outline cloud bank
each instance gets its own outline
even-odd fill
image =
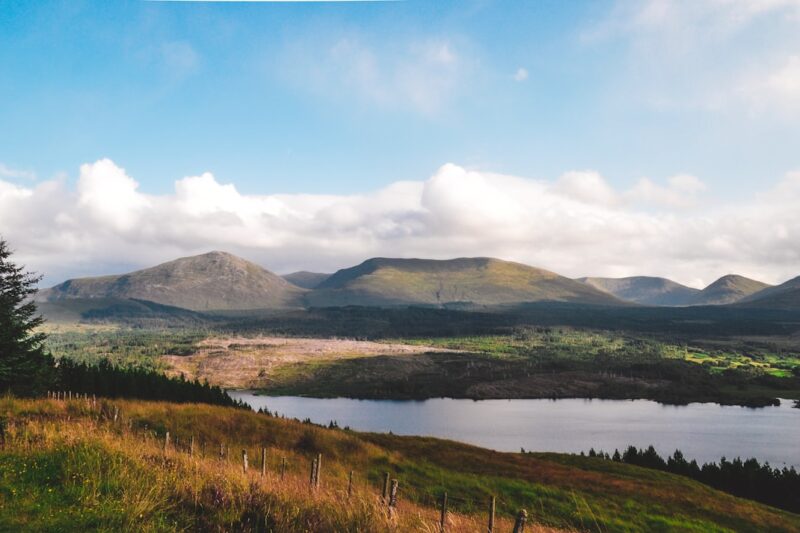
[[[800,172],[790,173],[746,203],[710,207],[704,184],[696,176],[678,175],[660,183],[644,178],[628,190],[616,190],[595,171],[572,171],[550,181],[473,170],[447,163],[425,180],[398,182],[373,192],[351,195],[246,195],[208,173],[178,179],[171,195],[150,195],[139,190],[138,182],[113,161],[106,159],[82,165],[74,188],[62,178],[31,185],[0,180],[0,234],[8,240],[26,266],[45,274],[48,285],[73,276],[118,272],[216,248],[239,254],[279,273],[299,269],[330,271],[376,256],[449,258],[460,256],[495,256],[547,268],[569,276],[594,275],[619,276],[639,274],[663,275],[698,287],[732,271],[776,283],[800,273]]]

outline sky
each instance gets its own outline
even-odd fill
[[[365,2],[192,2],[102,1],[34,2],[6,0],[0,4],[0,232],[28,267],[45,275],[44,286],[72,277],[123,272],[179,257],[216,249],[233,252],[281,274],[295,270],[333,271],[375,256],[424,257],[493,256],[527,263],[571,276],[661,275],[699,288],[724,274],[737,273],[777,284],[800,273],[800,0],[698,0],[586,1],[489,0]]]

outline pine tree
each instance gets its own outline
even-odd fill
[[[45,352],[43,344],[46,335],[34,330],[43,323],[43,318],[37,314],[36,306],[32,298],[37,291],[36,285],[41,278],[24,270],[23,266],[17,266],[11,259],[11,251],[5,241],[0,238],[0,392],[8,391],[20,395],[32,395],[40,393],[46,388],[52,375],[53,362],[51,357]]]

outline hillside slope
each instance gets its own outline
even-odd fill
[[[447,260],[373,258],[354,267],[340,270],[331,276],[305,297],[308,305],[318,307],[352,305],[379,306],[425,304],[430,305],[460,304],[491,305],[541,301],[558,301],[607,305],[622,305],[620,301],[611,295],[581,283],[548,271],[517,263],[488,258],[463,258]]]
[[[770,285],[756,280],[737,275],[727,275],[720,278],[699,292],[695,294],[690,303],[693,305],[723,305],[737,302],[748,296],[770,287]]]
[[[644,276],[633,276],[635,277],[615,278],[591,277],[578,278],[578,281],[615,296],[619,299],[644,305],[671,306],[688,305],[700,291],[696,289],[680,284],[665,278]]]
[[[800,309],[800,275],[779,285],[766,288],[740,300],[739,305],[750,307],[794,310]]]
[[[313,289],[319,286],[324,281],[332,275],[328,273],[321,273],[305,271],[299,271],[281,276],[286,280],[299,287],[307,289]]]
[[[201,255],[179,259],[127,274],[69,280],[41,293],[40,298],[46,301],[56,301],[66,299],[95,299],[99,298],[136,299],[197,311],[281,308],[298,306],[304,290],[255,264],[230,254],[222,252],[211,252]]]
[[[527,531],[542,533],[560,530],[627,531],[798,531],[800,516],[726,494],[681,476],[595,458],[561,454],[501,453],[439,439],[361,433],[320,427],[238,409],[191,404],[99,400],[94,407],[91,401],[18,400],[7,397],[0,402],[0,415],[7,422],[4,446],[0,451],[0,531],[232,531],[397,532],[438,530],[437,500],[444,491],[449,495],[448,533],[471,532],[486,528],[486,507],[491,495],[497,498],[498,531],[511,531],[513,517],[523,507],[530,513]],[[399,482],[397,507],[391,514],[380,496],[385,473]],[[317,489],[310,488],[309,466],[318,453],[322,457],[320,481]],[[353,476],[353,495],[347,495],[350,471]],[[250,469],[243,471],[243,452],[247,453]],[[262,446],[266,451],[262,477]]]

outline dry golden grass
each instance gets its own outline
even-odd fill
[[[140,416],[150,408],[171,410],[169,405],[138,402],[98,402],[95,408],[87,401],[32,401],[4,399],[0,408],[7,422],[2,457],[24,458],[24,467],[48,457],[57,457],[63,469],[61,482],[86,510],[74,517],[76,531],[85,525],[84,518],[101,530],[148,531],[284,531],[333,532],[337,531],[438,532],[439,510],[409,502],[401,497],[397,508],[390,511],[378,493],[377,488],[359,476],[353,486],[352,495],[348,495],[347,466],[325,455],[320,488],[312,489],[309,484],[307,454],[273,446],[269,448],[266,473],[262,478],[259,457],[251,442],[233,443],[236,435],[228,434],[228,457],[219,458],[218,447],[200,446],[198,437],[191,456],[185,436],[176,446],[173,432],[168,445],[165,436],[143,426]],[[0,529],[12,523],[20,530],[48,530],[46,518],[60,511],[19,504],[22,513],[17,513],[14,498],[0,497]],[[447,532],[472,532],[485,530],[485,517],[450,512]],[[243,471],[240,450],[249,448],[250,469]],[[498,531],[510,531],[513,526],[506,518],[498,517]],[[531,524],[527,530],[542,533],[556,530]],[[284,457],[290,466],[282,475],[280,465]],[[115,423],[113,419],[114,407],[122,413]],[[109,517],[99,510],[105,506],[113,511]],[[8,517],[9,510],[17,515],[14,520]]]

